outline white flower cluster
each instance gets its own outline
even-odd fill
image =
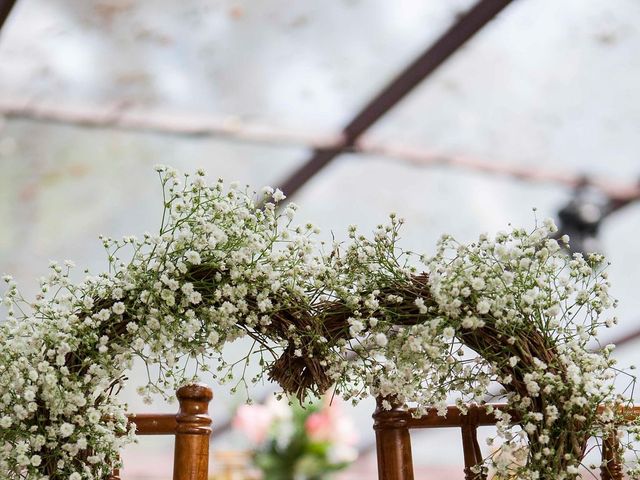
[[[350,335],[355,338],[343,346],[343,360],[332,365],[335,381],[350,379],[343,393],[358,400],[370,392],[400,403],[416,402],[418,414],[433,406],[444,416],[447,404],[455,397],[462,408],[469,403],[485,404],[492,399],[495,384],[504,387],[499,395],[509,401],[509,413],[495,412],[499,419],[496,438],[506,454],[486,462],[500,478],[539,479],[577,478],[587,439],[614,430],[613,411],[630,402],[614,392],[615,362],[611,357],[612,346],[600,348],[596,336],[599,328],[609,328],[617,322],[603,313],[615,304],[608,293],[609,284],[602,256],[593,255],[585,259],[580,253],[568,258],[552,235],[557,229],[551,220],[529,232],[518,228],[490,239],[486,234],[470,245],[459,244],[449,236],[442,237],[435,257],[423,258],[429,275],[428,290],[415,288],[415,270],[407,267],[409,260],[394,247],[400,222],[393,217],[390,226],[370,240],[352,233],[352,244],[343,256],[335,255],[334,268],[355,279],[350,291],[342,293],[344,302],[351,306]],[[528,461],[523,465],[504,464],[510,452],[528,452]],[[355,352],[359,362],[346,362],[349,351]],[[631,426],[627,431],[636,435],[639,429]]]
[[[226,190],[221,181],[208,186],[202,172],[181,177],[170,168],[158,167],[164,194],[164,213],[159,233],[116,240],[102,238],[109,257],[110,271],[75,284],[70,279],[71,263],[51,265],[51,274],[41,282],[41,291],[33,301],[25,300],[10,277],[4,301],[10,316],[0,329],[0,477],[10,480],[104,480],[118,463],[118,449],[134,438],[117,395],[135,356],[160,368],[139,391],[143,396],[171,391],[192,377],[185,361],[195,359],[198,373],[207,370],[211,356],[219,363],[213,377],[247,388],[243,370],[250,358],[258,355],[263,374],[295,372],[317,375],[309,382],[282,386],[293,393],[316,388],[327,377],[341,395],[355,401],[371,394],[386,397],[386,402],[416,402],[419,413],[432,406],[443,412],[454,394],[461,406],[469,402],[486,403],[493,387],[499,384],[511,410],[498,412],[498,438],[506,455],[486,463],[503,475],[514,472],[503,458],[521,457],[525,443],[528,461],[517,467],[517,479],[576,479],[587,438],[612,432],[624,399],[613,392],[615,371],[610,348],[590,350],[598,329],[616,323],[603,314],[612,304],[601,258],[565,257],[556,241],[549,238],[556,228],[549,222],[529,232],[517,229],[464,246],[445,236],[433,258],[424,258],[426,273],[417,271],[420,258],[396,247],[402,220],[392,214],[390,224],[379,226],[371,240],[350,229],[347,247],[337,243],[326,253],[316,245],[314,225],[293,225],[296,206],[291,203],[278,214],[276,204],[285,198],[281,191],[266,188],[260,198],[233,185]],[[254,342],[244,361],[227,364],[221,353],[223,344],[248,335]]]
[[[308,278],[313,250],[310,241],[314,228],[290,226],[296,206],[290,203],[282,214],[276,214],[275,202],[284,198],[282,192],[270,190],[258,199],[234,186],[226,192],[221,181],[207,187],[203,172],[182,179],[175,171],[160,166],[165,209],[159,234],[145,234],[141,240],[129,236],[119,241],[103,238],[110,260],[110,273],[87,277],[77,285],[69,280],[70,263],[63,267],[52,262],[50,275],[42,281],[40,294],[31,302],[24,300],[10,277],[4,301],[10,316],[0,329],[0,479],[104,479],[118,463],[118,450],[134,436],[128,431],[124,408],[115,397],[135,356],[160,366],[158,378],[150,378],[148,385],[139,389],[145,397],[154,392],[171,392],[190,377],[184,366],[187,358],[196,358],[200,367],[206,369],[205,357],[219,354],[222,345],[250,332],[255,338],[263,338],[273,312],[306,304],[306,292],[300,278]],[[220,359],[218,375],[227,380],[233,379],[233,368]],[[277,335],[272,335],[271,352],[279,350]],[[256,205],[259,200],[267,202],[263,210]],[[255,353],[262,356],[263,341]],[[131,255],[125,263],[121,255]]]

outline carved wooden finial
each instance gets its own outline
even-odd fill
[[[387,399],[378,398],[376,410],[373,415],[376,438],[378,465],[378,480],[414,480],[410,435],[407,422],[407,411],[392,397]],[[383,401],[389,401],[392,407],[389,411],[383,407]]]
[[[212,420],[208,413],[208,406],[213,396],[211,389],[204,384],[191,384],[180,388],[177,392],[177,396],[180,407],[176,419],[177,423],[176,431],[173,480],[208,480],[208,454]]]
[[[208,406],[213,397],[212,391],[208,386],[201,384],[191,384],[182,387],[176,391],[176,395],[180,406],[179,411],[176,417],[177,423],[177,433],[189,433],[207,435],[211,435],[211,425],[212,421],[208,414]]]

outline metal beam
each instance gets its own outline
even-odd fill
[[[16,2],[16,0],[0,0],[0,31],[4,24],[12,9]]]
[[[303,185],[341,153],[353,147],[358,138],[420,83],[431,74],[468,40],[508,5],[514,0],[479,0],[472,8],[460,16],[456,22],[412,63],[393,80],[358,113],[342,130],[342,140],[331,148],[316,149],[308,161],[281,183],[280,188],[289,196],[295,194]]]
[[[619,347],[624,346],[637,341],[640,340],[640,329],[636,329],[611,341],[604,343],[605,344],[614,344],[616,347],[616,352]],[[637,320],[636,323],[640,323]]]

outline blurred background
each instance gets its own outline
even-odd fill
[[[608,256],[620,326],[603,333],[605,342],[623,339],[617,354],[623,366],[637,362],[640,343],[639,283],[640,181],[640,2],[636,0],[447,0],[329,0],[325,1],[241,0],[3,0],[0,19],[7,18],[0,34],[0,272],[13,274],[27,294],[33,293],[50,259],[69,259],[98,273],[107,262],[97,235],[139,234],[156,229],[161,211],[159,182],[152,166],[160,162],[187,171],[205,167],[210,177],[281,188],[301,207],[299,219],[317,224],[325,236],[343,237],[349,223],[370,231],[393,211],[407,219],[401,246],[420,252],[431,253],[438,237],[445,231],[464,241],[514,225],[533,226],[535,206],[538,218],[554,217],[578,250],[600,250]],[[457,431],[424,431],[413,434],[417,478],[462,479],[462,456]],[[171,478],[171,440],[146,438],[125,453],[125,480]],[[342,478],[375,478],[371,401],[344,409],[356,425],[360,457]],[[227,428],[230,416],[245,399],[215,385],[213,453],[248,448],[243,436]],[[172,411],[176,407],[160,401],[148,407],[133,392],[142,372],[133,371],[133,387],[124,394],[133,411]],[[251,393],[254,399],[265,399],[274,387],[265,383]]]

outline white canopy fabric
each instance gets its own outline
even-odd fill
[[[165,162],[185,171],[203,167],[212,176],[259,186],[276,185],[309,156],[305,138],[332,138],[362,105],[443,31],[472,1],[455,0],[450,2],[333,0],[326,2],[247,1],[163,0],[153,1],[19,0],[0,36],[0,110],[19,105],[26,114],[19,118],[8,114],[0,130],[0,272],[12,273],[27,292],[34,292],[37,277],[44,274],[49,259],[71,259],[98,272],[106,265],[98,234],[115,236],[154,230],[159,218],[160,196],[153,165]],[[510,6],[366,134],[366,143],[415,148],[441,156],[502,165],[591,174],[597,178],[632,183],[639,179],[640,115],[640,4],[634,0],[521,0]],[[482,231],[494,232],[511,224],[533,225],[533,206],[539,218],[556,215],[572,192],[560,184],[522,181],[463,168],[413,166],[400,157],[353,153],[340,156],[299,191],[300,219],[318,224],[327,237],[332,230],[340,238],[350,223],[371,231],[392,210],[407,219],[402,242],[406,248],[428,253],[444,231],[469,241]],[[42,106],[68,111],[138,112],[183,124],[193,117],[236,126],[259,125],[284,134],[287,140],[252,141],[215,136],[190,136],[84,127],[28,118]],[[602,334],[612,338],[639,327],[637,283],[640,254],[636,241],[640,228],[640,205],[634,205],[617,212],[603,224],[601,240],[609,260],[614,295],[620,300],[618,329]],[[454,432],[415,435],[416,462],[431,465],[461,463]],[[240,400],[217,386],[213,414],[220,423]],[[373,440],[370,403],[354,408],[363,446]],[[638,361],[636,345],[619,350],[621,365]],[[131,390],[131,409],[145,409]],[[173,409],[159,404],[153,409]]]

